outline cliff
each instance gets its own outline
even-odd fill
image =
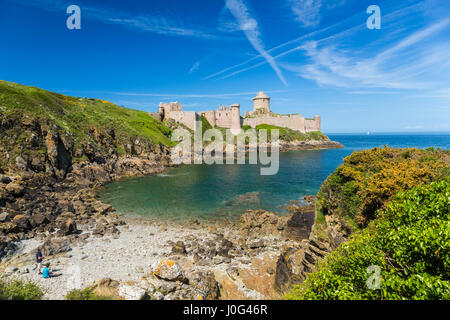
[[[111,160],[126,156],[142,156],[164,152],[172,143],[170,139],[171,130],[145,112],[124,108],[103,100],[71,97],[47,91],[34,87],[29,87],[9,82],[0,81],[0,173],[22,172],[26,171],[47,174],[62,179],[72,170],[74,165],[82,162],[103,164]]]
[[[394,149],[384,147],[356,152],[344,159],[344,163],[323,183],[316,199],[316,217],[311,236],[316,236],[323,241],[328,242],[334,251],[325,257],[324,261],[298,286],[285,298],[295,299],[447,299],[450,286],[448,275],[448,242],[450,211],[449,195],[450,181],[450,152],[432,148],[426,150],[414,149]]]

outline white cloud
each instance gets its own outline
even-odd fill
[[[280,80],[286,85],[288,85],[281,71],[277,65],[274,58],[265,50],[263,41],[262,40],[257,21],[251,16],[247,7],[242,0],[225,0],[225,4],[231,13],[235,18],[239,26],[241,31],[243,31],[248,40],[253,47],[269,64],[275,72]]]
[[[436,34],[446,29],[450,24],[450,18],[436,23],[430,26],[421,29],[402,39],[396,43],[376,54],[364,58],[354,52],[350,52],[344,48],[339,48],[339,43],[311,41],[303,45],[302,49],[311,62],[307,64],[280,64],[280,66],[290,71],[295,72],[304,78],[316,81],[320,85],[329,85],[339,87],[368,87],[398,89],[427,89],[436,84],[426,78],[422,79],[421,75],[441,71],[446,65],[442,63],[450,60],[450,46],[432,42],[425,45],[422,43]]]
[[[198,61],[194,63],[190,69],[188,73],[191,74],[196,71],[199,67],[200,66],[200,62]]]
[[[197,38],[203,38],[210,39],[219,38],[219,36],[211,31],[199,26],[186,25],[182,22],[176,21],[163,14],[158,14],[135,16],[122,11],[113,10],[98,6],[82,5],[81,12],[83,19],[85,18],[103,23],[120,25],[126,27],[135,29],[140,31],[171,36],[181,36]],[[49,11],[59,11],[64,9],[72,3],[62,0],[10,0],[10,1],[26,5],[37,7]]]
[[[306,27],[313,27],[319,24],[321,19],[320,15],[320,11],[322,6],[322,0],[289,0],[292,10],[296,16],[296,20],[302,23]]]

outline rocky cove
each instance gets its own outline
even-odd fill
[[[45,288],[47,299],[64,299],[71,287],[67,285],[73,277],[73,267],[81,271],[81,287],[93,286],[99,292],[107,292],[115,298],[126,299],[148,298],[161,299],[255,299],[278,298],[295,283],[299,283],[314,267],[339,241],[335,232],[336,243],[318,240],[317,235],[311,232],[314,221],[314,197],[307,198],[308,204],[302,206],[295,200],[287,208],[288,214],[283,216],[264,210],[249,210],[234,222],[224,219],[217,221],[190,220],[184,223],[161,221],[117,214],[113,207],[96,199],[96,191],[105,184],[123,177],[158,174],[164,172],[170,164],[167,150],[155,154],[123,157],[107,161],[103,164],[74,164],[63,179],[29,171],[15,175],[2,175],[0,185],[2,213],[0,217],[1,243],[1,259],[0,270],[3,278],[32,280]],[[41,278],[34,269],[34,252],[38,246],[42,248],[45,258],[62,276],[49,280]],[[245,200],[250,195],[243,195],[241,199]]]
[[[93,286],[111,293],[114,297],[126,299],[148,297],[157,299],[202,298],[219,299],[278,298],[293,284],[299,282],[334,245],[333,241],[319,241],[312,229],[314,218],[314,204],[303,206],[293,203],[288,206],[286,215],[281,216],[269,210],[250,210],[234,221],[223,219],[209,220],[193,219],[178,223],[118,214],[113,206],[102,202],[96,197],[97,191],[106,184],[123,178],[161,174],[171,167],[170,154],[172,124],[158,122],[145,112],[123,108],[102,100],[64,96],[36,88],[0,81],[1,96],[0,131],[0,271],[2,280],[29,279],[46,288],[46,299],[63,299],[71,287],[66,284],[74,277],[73,268],[80,271],[79,287]],[[63,275],[45,282],[33,269],[34,251],[39,245],[47,261]],[[296,148],[305,149],[329,148],[338,146],[327,138],[313,143],[303,141],[288,143]],[[246,190],[242,197],[249,197]]]

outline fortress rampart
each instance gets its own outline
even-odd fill
[[[168,119],[172,119],[179,123],[183,124],[192,130],[196,130],[196,121],[200,121],[200,116],[204,116],[213,127],[218,126],[218,127],[229,128],[238,131],[242,125],[247,125],[253,128],[261,124],[265,124],[292,129],[303,133],[321,130],[321,121],[320,116],[315,116],[311,119],[305,118],[299,114],[281,115],[275,114],[270,111],[270,98],[262,90],[257,96],[253,98],[253,112],[247,112],[245,118],[240,117],[240,104],[235,104],[228,106],[220,106],[217,110],[203,111],[198,113],[193,111],[183,111],[181,106],[178,102],[164,103],[160,103],[158,112],[160,120]]]

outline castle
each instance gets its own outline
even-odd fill
[[[153,114],[160,120],[171,119],[186,126],[190,129],[195,131],[198,122],[203,115],[214,128],[216,126],[230,129],[234,132],[239,132],[242,126],[249,126],[253,128],[261,124],[265,124],[292,129],[304,133],[314,131],[321,131],[321,123],[320,116],[315,115],[312,119],[305,118],[299,114],[281,115],[272,113],[270,109],[270,97],[266,95],[262,90],[253,99],[253,111],[246,113],[244,117],[240,117],[240,104],[234,104],[230,106],[221,106],[216,110],[196,112],[194,111],[183,111],[180,102],[160,103],[158,114]]]

